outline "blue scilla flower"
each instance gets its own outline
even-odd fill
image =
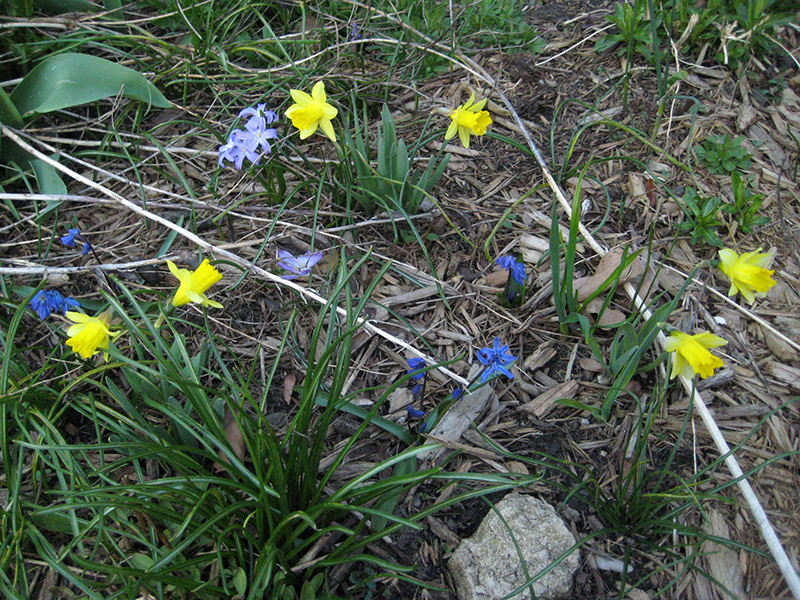
[[[410,403],[406,408],[408,416],[408,421],[416,420],[425,418],[425,414],[424,410],[414,409]],[[420,423],[419,428],[419,433],[425,433],[428,427],[427,421]]]
[[[480,382],[484,383],[496,374],[500,374],[504,375],[510,379],[513,379],[513,375],[507,368],[517,357],[510,355],[508,346],[501,343],[498,337],[495,337],[492,346],[484,348],[478,350],[476,355],[479,361],[488,367],[480,376]]]
[[[75,247],[76,243],[75,242],[76,238],[80,237],[80,230],[76,228],[72,228],[68,230],[68,233],[60,238],[61,243],[65,246],[70,247]]]
[[[408,419],[420,419],[425,416],[425,412],[422,410],[414,409],[410,403],[407,407]]]
[[[496,375],[504,375],[510,379],[513,379],[513,374],[507,369],[506,365],[499,363],[491,363],[486,370],[482,373],[480,378],[480,382],[483,383],[491,379]]]
[[[247,124],[249,126],[248,129],[257,127],[262,129],[266,129],[266,125],[276,122],[278,120],[278,116],[274,111],[266,110],[266,104],[258,104],[255,109],[251,107],[243,109],[239,112],[238,117],[241,118],[248,116],[250,117]]]
[[[411,373],[411,379],[417,381],[422,380],[425,376],[425,372],[420,370],[426,368],[426,363],[424,359],[415,357],[408,360],[409,368],[409,373]]]
[[[223,166],[225,160],[232,162],[237,169],[241,170],[245,157],[253,164],[258,164],[262,156],[271,152],[269,140],[278,138],[276,130],[266,126],[278,120],[276,112],[266,110],[266,104],[258,104],[256,108],[246,108],[239,112],[239,117],[250,117],[245,125],[245,129],[235,129],[230,133],[227,144],[219,147],[218,154],[218,165]]]
[[[281,276],[285,279],[293,279],[306,276],[310,274],[313,267],[322,259],[323,255],[322,250],[315,253],[309,252],[296,257],[286,250],[278,249],[278,256],[279,259],[278,266],[290,274]]]
[[[41,290],[30,300],[29,305],[43,321],[54,312],[60,312],[64,315],[70,309],[80,307],[80,303],[76,300],[70,297],[65,297],[56,290]]]
[[[495,263],[505,270],[510,272],[511,277],[518,285],[525,285],[527,278],[525,266],[523,262],[518,262],[513,255],[506,255],[497,258]]]
[[[79,229],[75,228],[70,228],[68,233],[60,238],[62,244],[68,247],[76,247],[76,241],[82,241],[83,245],[81,255],[87,255],[92,248],[92,247],[89,241],[81,234]]]

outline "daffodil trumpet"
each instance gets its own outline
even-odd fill
[[[715,335],[705,331],[692,335],[673,329],[666,341],[666,351],[672,353],[672,369],[670,375],[671,380],[679,374],[688,379],[692,379],[696,373],[702,378],[706,378],[712,375],[716,369],[722,367],[724,363],[721,359],[710,352],[711,349],[726,345],[727,341]]]

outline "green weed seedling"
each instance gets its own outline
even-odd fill
[[[664,23],[669,34],[676,40],[686,31],[690,32],[684,44],[685,52],[697,53],[705,45],[715,50],[711,55],[717,63],[726,65],[734,69],[747,62],[751,56],[774,52],[778,46],[769,38],[773,35],[775,26],[791,21],[790,8],[772,0],[711,0],[701,3],[690,0],[666,0],[663,4]],[[723,33],[732,29],[733,35]]]
[[[627,54],[629,60],[634,52],[644,57],[648,62],[652,62],[654,57],[654,49],[658,42],[654,43],[651,27],[651,20],[648,16],[647,0],[635,0],[631,2],[617,2],[613,14],[606,16],[607,20],[616,25],[616,32],[604,36],[595,43],[595,50],[599,52],[609,50],[620,44],[617,53],[621,56]],[[660,26],[662,18],[660,13],[653,18],[653,25]]]
[[[768,223],[769,219],[758,212],[764,198],[763,194],[751,192],[746,180],[740,176],[738,172],[734,172],[731,177],[732,181],[732,190],[734,202],[723,207],[723,211],[732,215],[739,224],[739,228],[743,233],[748,234],[752,232],[754,228],[759,227]]]
[[[694,20],[694,24],[685,43],[693,50],[697,49],[706,42],[713,44],[715,39],[717,46],[719,41],[719,29],[715,26],[721,19],[724,14],[724,8],[722,0],[710,0],[701,6],[696,6],[697,3],[692,0],[666,0],[663,5],[664,24],[669,35],[676,39],[680,37],[683,32],[687,30],[690,20]]]
[[[777,47],[770,38],[774,32],[774,26],[791,22],[797,16],[789,14],[782,15],[773,10],[773,6],[778,4],[772,0],[749,0],[741,1],[729,0],[728,5],[730,12],[729,22],[735,22],[741,29],[733,39],[733,43],[726,44],[723,50],[719,51],[716,56],[717,62],[729,64],[733,69],[745,62],[750,56],[773,52]]]
[[[691,232],[691,240],[692,244],[704,242],[716,247],[721,248],[723,244],[717,232],[717,228],[723,224],[718,218],[718,214],[724,203],[717,197],[702,197],[692,188],[687,188],[681,204],[681,208],[685,216],[685,220],[676,227],[681,232]]]
[[[712,174],[731,174],[737,170],[747,171],[752,164],[749,153],[740,143],[744,140],[744,136],[733,137],[725,135],[722,136],[709,136],[705,143],[695,148],[695,152],[699,160]]]
[[[457,20],[464,23],[461,43],[465,47],[502,47],[506,49],[527,51],[533,53],[537,53],[543,50],[546,43],[530,25],[520,3],[515,0],[492,0],[485,2],[466,4],[463,10],[463,16]]]

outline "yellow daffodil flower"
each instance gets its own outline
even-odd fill
[[[709,349],[728,344],[725,340],[708,332],[703,332],[693,335],[689,335],[679,331],[673,331],[666,341],[666,351],[674,353],[670,380],[680,374],[690,380],[696,372],[702,379],[711,376],[716,368],[723,366],[723,361],[718,357],[712,354]]]
[[[306,139],[316,131],[318,127],[335,143],[336,137],[331,121],[338,114],[338,110],[327,102],[325,87],[323,82],[319,81],[313,87],[311,95],[295,89],[290,89],[290,94],[295,103],[286,110],[285,115],[291,119],[293,125],[300,130],[300,139]]]
[[[96,317],[77,312],[70,311],[66,312],[66,317],[74,323],[67,331],[68,339],[65,343],[84,358],[90,358],[99,350],[108,350],[109,338],[114,339],[122,332],[111,332],[110,323],[112,315],[112,310],[108,309]],[[104,351],[104,357],[108,360],[108,354]]]
[[[740,257],[735,251],[728,249],[719,250],[720,263],[719,268],[732,282],[727,296],[732,297],[739,291],[748,303],[752,304],[756,298],[753,292],[763,293],[767,291],[777,283],[772,278],[773,270],[769,270],[775,255],[775,250],[764,253],[759,251],[743,253]]]
[[[457,132],[464,147],[469,149],[470,139],[470,134],[479,135],[484,135],[486,131],[487,126],[491,124],[492,120],[488,111],[482,110],[488,100],[486,98],[474,104],[475,96],[473,91],[468,101],[448,114],[452,120],[445,135],[445,140],[451,140]]]
[[[222,274],[210,264],[209,260],[205,259],[194,272],[186,269],[180,269],[171,261],[167,261],[170,272],[179,280],[180,284],[172,300],[173,306],[177,307],[192,302],[198,303],[204,306],[211,306],[217,308],[223,308],[221,304],[206,297],[204,293],[214,284],[222,279]]]

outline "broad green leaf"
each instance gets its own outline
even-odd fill
[[[14,128],[22,128],[24,125],[22,118],[17,108],[11,100],[7,93],[0,86],[0,121]]]
[[[42,194],[55,195],[67,195],[67,189],[56,168],[45,162],[39,159],[31,159],[30,163],[35,175],[39,189]],[[48,200],[44,209],[39,212],[38,221],[41,222],[41,219],[60,206],[63,201],[57,200]]]
[[[233,584],[238,594],[243,596],[245,594],[247,587],[247,576],[243,568],[239,567],[236,572],[233,578]]]
[[[163,108],[171,106],[170,102],[142,75],[131,69],[101,58],[80,54],[66,53],[48,58],[34,68],[10,94],[11,100],[23,116],[54,111],[87,103],[121,94],[125,97],[142,101]]]
[[[130,554],[129,561],[135,568],[145,571],[152,567],[156,563],[151,557],[141,553],[137,553]]]
[[[31,166],[34,170],[41,193],[51,195],[63,195],[67,194],[67,190],[56,169],[48,163],[38,159],[30,160]]]

